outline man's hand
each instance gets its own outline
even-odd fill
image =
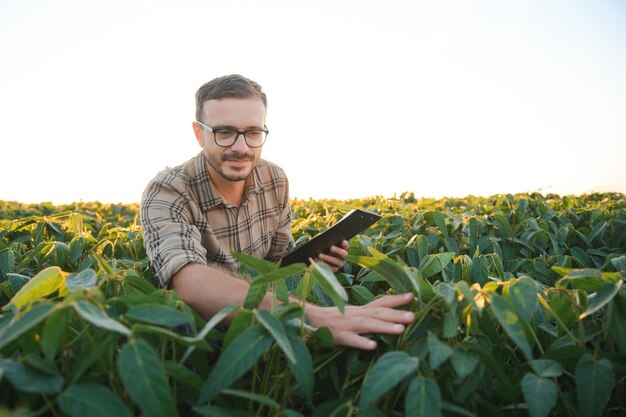
[[[376,342],[361,335],[371,333],[398,334],[403,332],[406,324],[410,323],[416,318],[413,312],[398,310],[396,308],[410,303],[413,299],[412,293],[381,297],[363,306],[345,306],[345,314],[341,314],[337,307],[324,307],[306,303],[304,307],[307,320],[315,327],[328,327],[333,335],[336,344],[367,350],[376,349]],[[248,283],[233,276],[230,272],[199,264],[188,264],[173,276],[170,287],[176,291],[183,300],[207,320],[226,306],[243,304],[249,287]],[[276,303],[272,293],[266,293],[259,307],[270,311]],[[225,321],[230,322],[235,316],[229,316]]]
[[[330,249],[331,254],[321,253],[318,255],[318,259],[325,262],[333,272],[337,272],[342,266],[348,254],[349,245],[347,241],[343,240],[339,246],[332,245]]]
[[[376,342],[360,335],[370,333],[399,334],[403,332],[406,324],[411,323],[415,318],[415,313],[394,309],[397,307],[409,304],[414,298],[413,293],[385,296],[375,300],[363,306],[345,306],[345,314],[341,314],[337,307],[324,307],[307,304],[305,310],[306,319],[315,327],[328,327],[333,335],[335,344],[367,350],[374,350],[377,346]]]

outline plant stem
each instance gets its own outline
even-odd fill
[[[573,341],[576,341],[577,339],[569,330],[560,318],[552,309],[545,299],[543,298],[541,294],[537,293],[537,296],[539,301],[543,307],[553,315],[560,326]]]

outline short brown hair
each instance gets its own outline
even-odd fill
[[[224,98],[242,98],[259,97],[267,109],[267,97],[261,86],[257,83],[247,78],[237,74],[233,74],[216,78],[202,85],[195,94],[196,102],[196,120],[201,121],[202,115],[202,111],[204,103],[209,100],[218,100]]]

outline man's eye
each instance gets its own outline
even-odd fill
[[[235,132],[233,130],[227,129],[218,129],[214,130],[214,132],[217,136],[222,137],[228,137],[232,136]]]
[[[248,131],[246,134],[247,137],[252,139],[259,138],[262,136],[263,131],[255,130],[251,130],[253,131]]]

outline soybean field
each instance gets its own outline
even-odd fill
[[[0,417],[45,416],[97,417],[164,416],[380,417],[385,416],[564,416],[581,417],[626,416],[626,199],[619,193],[562,196],[536,193],[424,200],[406,192],[396,198],[373,197],[355,200],[292,200],[292,233],[298,246],[329,227],[354,207],[381,214],[382,220],[351,240],[348,261],[337,274],[320,264],[294,264],[285,267],[241,253],[235,254],[251,284],[244,305],[227,307],[207,322],[181,301],[175,292],[156,287],[143,244],[137,204],[78,203],[67,205],[0,203]],[[379,347],[370,352],[335,346],[328,328],[314,329],[304,319],[301,300],[342,309],[349,305],[363,305],[381,295],[411,291],[415,296],[410,308],[417,317],[400,336],[374,335]],[[274,293],[277,305],[271,312],[257,309],[265,291]],[[228,327],[222,320],[232,312],[238,315]]]

